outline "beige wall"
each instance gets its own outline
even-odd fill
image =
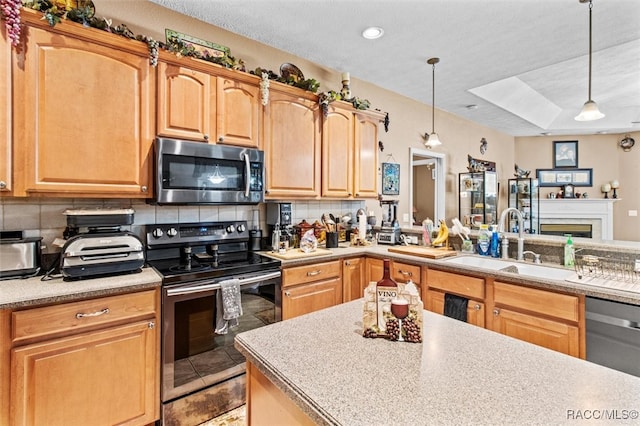
[[[536,168],[553,168],[553,141],[559,141],[578,140],[578,167],[593,169],[593,186],[589,188],[579,188],[582,192],[586,191],[591,198],[603,198],[600,189],[601,185],[615,179],[621,183],[618,192],[619,201],[614,204],[614,240],[640,241],[640,218],[627,215],[630,210],[640,210],[640,146],[640,131],[630,134],[639,143],[631,151],[625,152],[618,146],[619,142],[625,135],[611,134],[580,136],[561,136],[517,137],[515,144],[515,159],[519,166],[526,169],[531,169],[534,174]],[[545,196],[555,188],[541,188],[541,197]]]
[[[615,146],[621,135],[608,135],[581,137],[548,137],[516,138],[477,124],[440,110],[435,111],[435,128],[444,144],[435,151],[446,154],[446,218],[458,215],[457,174],[466,171],[467,155],[496,162],[501,194],[499,209],[506,207],[506,195],[507,179],[513,176],[514,161],[524,168],[551,168],[552,140],[579,140],[579,167],[594,168],[594,188],[589,190],[590,196],[597,197],[599,184],[617,177],[621,182],[621,196],[623,200],[616,204],[616,238],[640,240],[637,218],[626,218],[627,209],[637,209],[640,198],[637,181],[640,176],[636,171],[640,145],[627,154]],[[137,34],[143,34],[164,41],[164,29],[168,28],[228,46],[233,56],[243,59],[248,70],[260,67],[278,71],[281,64],[287,62],[295,63],[307,78],[314,78],[321,83],[320,91],[340,88],[340,72],[310,62],[191,18],[186,17],[146,1],[94,0],[98,15],[113,19],[114,24],[124,23]],[[352,91],[357,97],[369,99],[373,107],[389,113],[391,121],[389,133],[381,129],[380,138],[386,148],[380,155],[380,163],[392,156],[401,166],[399,208],[399,218],[403,227],[409,224],[402,222],[403,213],[411,216],[411,209],[408,204],[410,185],[408,168],[410,147],[424,148],[421,135],[431,130],[431,108],[426,105],[360,80],[352,73]],[[375,211],[380,222],[382,210],[377,201],[368,201],[367,208]],[[486,155],[479,154],[480,140],[484,137],[489,143]],[[633,137],[640,142],[640,134]],[[441,75],[439,79],[446,79],[447,75]]]

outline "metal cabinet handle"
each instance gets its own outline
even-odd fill
[[[312,276],[316,276],[320,274],[321,272],[321,270],[317,270],[315,271],[311,271],[307,272],[307,274],[306,275],[310,277]]]
[[[148,187],[145,185],[144,184],[141,188],[141,192],[146,193],[148,191]]]
[[[204,141],[209,141],[209,136],[208,134],[205,134],[203,135]]]
[[[399,273],[405,276],[412,277],[412,273],[411,271],[407,271],[399,270]]]
[[[292,294],[288,291],[286,291],[284,292],[285,296],[290,297],[291,295]]]
[[[358,197],[361,195],[358,193],[356,193],[355,196]]]
[[[0,189],[4,189],[8,186],[7,185],[5,181],[0,181]]]
[[[481,306],[478,304],[475,304],[474,308],[477,312],[478,311],[481,309]]]
[[[148,323],[148,328],[150,329],[154,329],[155,327],[155,322],[152,321]]]
[[[223,141],[224,143],[224,138],[225,137],[221,136],[218,138],[218,142],[222,143]]]
[[[344,264],[346,265],[344,266],[351,266],[351,262],[347,260]]]
[[[500,314],[500,310],[497,308],[496,307],[493,311],[493,315],[496,316],[498,316]]]
[[[76,313],[76,316],[75,314],[76,319],[79,319],[87,317],[95,317],[110,313],[109,307],[92,313]]]

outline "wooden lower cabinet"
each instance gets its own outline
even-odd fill
[[[497,332],[544,347],[577,357],[586,358],[586,353],[584,343],[584,316],[579,313],[584,310],[584,296],[572,295],[496,281],[493,285],[493,292],[494,306],[492,313],[492,329]]]
[[[246,424],[252,426],[259,426],[263,425],[268,426],[276,425],[283,426],[310,426],[315,424],[285,393],[278,388],[250,362],[247,362],[247,395]]]
[[[421,275],[421,266],[410,264],[395,260],[390,261],[390,269],[391,277],[395,282],[406,283],[410,280],[419,288],[422,280]],[[372,281],[378,282],[382,278],[384,271],[383,259],[367,258],[367,269],[366,274],[367,284]]]
[[[484,302],[469,300],[467,310],[467,323],[475,325],[484,328],[485,326],[485,315],[486,311]],[[425,302],[425,309],[438,314],[444,314],[444,307],[445,295],[443,292],[432,290],[427,290],[427,296]]]
[[[11,316],[11,330],[13,345],[10,350],[11,375],[9,388],[11,425],[78,425],[82,424],[101,425],[149,425],[159,418],[159,295],[156,290],[141,292],[13,312]]]
[[[365,269],[366,261],[364,257],[354,258],[347,259],[342,262],[343,267],[342,271],[343,281],[343,301],[348,302],[363,297],[365,288],[368,283],[365,280]]]
[[[283,320],[292,318],[342,303],[343,299],[341,268],[341,262],[338,260],[308,265],[283,269],[282,293],[282,316]]]

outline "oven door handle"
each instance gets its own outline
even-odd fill
[[[217,283],[196,285],[188,287],[173,288],[167,289],[167,296],[177,296],[205,292],[221,289],[220,282]],[[247,285],[269,280],[281,277],[281,272],[279,271],[274,272],[249,278],[239,280],[239,284],[241,287]]]
[[[250,162],[249,155],[248,153],[244,153],[245,165],[245,179],[246,183],[245,188],[245,197],[249,198],[250,188],[250,181],[251,177],[250,168]]]

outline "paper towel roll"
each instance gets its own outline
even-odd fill
[[[358,216],[358,236],[360,240],[364,240],[366,239],[367,219],[365,215],[362,215]]]

